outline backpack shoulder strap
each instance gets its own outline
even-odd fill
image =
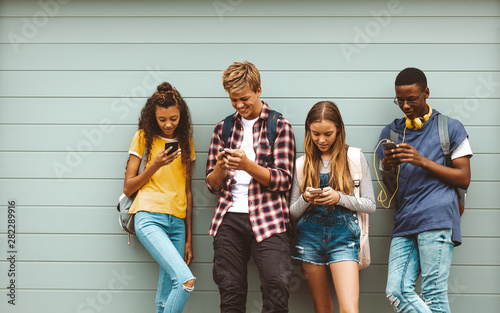
[[[395,143],[396,145],[398,140],[399,135],[398,133],[391,129],[390,132],[390,138],[391,142]]]
[[[230,136],[231,131],[233,126],[233,115],[235,114],[231,114],[224,119],[222,131],[222,140],[225,147],[227,147],[227,143]]]
[[[349,166],[349,170],[354,183],[354,189],[355,197],[360,198],[360,182],[362,178],[362,172],[361,159],[360,155],[362,151],[361,149],[353,147],[349,147],[347,152],[348,156]],[[365,213],[358,212],[358,224],[361,230],[361,238],[359,239],[367,240],[368,236],[369,228],[369,215]]]
[[[274,148],[275,140],[277,136],[277,121],[278,119],[282,114],[272,109],[268,116],[267,121],[266,130],[267,134],[267,138],[271,149],[271,153],[266,157],[264,166],[267,167],[267,166],[271,166],[274,162]]]
[[[138,171],[137,175],[141,174],[144,171],[147,159],[146,161],[146,151],[145,151],[141,160],[141,161]]]
[[[446,162],[446,166],[451,167],[450,141],[449,137],[448,126],[448,116],[441,114],[439,114],[437,118],[438,118],[438,129],[440,144]]]
[[[271,110],[268,117],[267,122],[267,136],[269,143],[272,149],[274,147],[274,143],[277,136],[276,127],[277,129],[277,121],[278,119],[282,114],[274,110]]]
[[[447,167],[452,167],[452,163],[450,149],[450,144],[448,124],[448,116],[439,113],[438,118],[438,129],[440,144],[445,160]],[[459,203],[460,216],[462,216],[465,209],[465,205],[467,190],[462,189],[457,187],[455,189],[458,195]]]
[[[358,148],[352,147],[348,147],[347,156],[348,154],[349,170],[354,183],[355,189],[355,193],[356,197],[359,197],[359,190],[360,182],[362,179],[362,171],[360,155],[362,150]]]
[[[302,156],[296,159],[295,168],[297,181],[299,185],[299,188],[302,183],[304,178],[303,171],[304,167],[305,155]]]

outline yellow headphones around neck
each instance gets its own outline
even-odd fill
[[[429,104],[427,103],[425,104],[429,107],[429,112],[425,115],[422,117],[418,117],[414,119],[410,119],[405,115],[406,122],[406,127],[409,129],[414,129],[412,128],[420,129],[422,128],[424,123],[429,120],[433,112],[433,111]]]

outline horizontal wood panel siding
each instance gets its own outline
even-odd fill
[[[183,17],[171,16],[169,17],[57,17],[46,23],[43,29],[29,40],[33,43],[71,43],[75,44],[114,43],[272,43],[298,42],[303,43],[356,43],[357,29],[374,35],[369,40],[374,43],[488,43],[497,41],[498,29],[495,29],[498,17],[425,17],[425,23],[420,23],[418,28],[413,26],[423,21],[422,17],[408,17],[392,16],[390,21],[379,23],[377,27],[373,27],[374,16],[356,17],[227,17],[222,21],[217,17]],[[0,19],[0,43],[11,43],[9,34],[15,29],[22,33],[27,24],[26,19],[10,17]],[[278,31],[280,36],[263,36],[270,29]],[[252,28],[248,30],[237,27],[228,27],[228,25],[246,25],[251,24]],[[318,28],[329,32],[327,37],[324,32],[317,32]],[[437,27],[441,32],[434,32]],[[172,31],[178,29],[183,31]]]
[[[445,1],[422,0],[417,3],[409,1],[382,2],[369,0],[357,0],[352,2],[320,0],[312,0],[305,2],[301,0],[286,0],[288,6],[279,1],[255,0],[250,2],[242,1],[231,1],[219,3],[229,5],[223,12],[225,16],[321,16],[366,16],[372,11],[377,12],[388,9],[389,4],[397,8],[402,5],[405,10],[397,14],[403,16],[499,16],[500,10],[496,0],[482,0],[479,7],[476,2],[460,1],[460,5],[451,6]],[[58,16],[80,17],[85,16],[117,17],[122,16],[162,16],[166,17],[173,16],[200,16],[221,17],[221,11],[216,9],[213,2],[207,1],[188,1],[195,4],[186,5],[184,0],[173,0],[169,1],[157,0],[148,0],[147,5],[130,0],[122,0],[119,9],[113,1],[97,1],[91,5],[79,1],[57,0],[60,5],[50,11],[58,12]],[[40,6],[29,1],[9,0],[3,0],[1,8],[1,16],[8,17],[30,16],[44,9]]]
[[[225,97],[225,92],[219,88],[221,75],[220,71],[178,71],[158,70],[154,63],[148,67],[152,70],[135,71],[0,71],[0,92],[3,96],[12,97],[119,97],[132,95],[144,97],[155,90],[157,81],[168,80],[176,84],[184,97]],[[271,71],[261,73],[262,83],[266,83],[267,88],[263,90],[262,98],[271,97],[325,97],[329,98],[342,97],[364,98],[387,97],[389,93],[393,93],[393,84],[398,71],[376,72],[360,71],[343,71],[339,72],[327,71],[316,72],[310,71],[295,71]],[[442,72],[430,73],[428,81],[430,86],[439,82],[453,81],[454,84],[432,87],[432,96],[439,98],[464,98],[475,97],[488,99],[500,97],[500,88],[496,88],[500,79],[500,72]]]
[[[39,311],[55,313],[79,312],[98,312],[95,308],[109,312],[154,312],[154,306],[155,290],[146,291],[136,290],[131,291],[102,289],[97,291],[87,290],[53,290],[49,292],[42,290],[19,290],[19,296],[23,298],[33,300],[21,302],[15,309],[21,312]],[[474,312],[480,302],[481,307],[491,308],[500,306],[500,297],[486,294],[480,295],[472,295],[460,292],[465,285],[456,284],[454,288],[460,293],[450,293],[450,303],[468,312]],[[184,312],[208,312],[213,313],[218,312],[219,299],[217,291],[196,291],[190,298]],[[383,293],[361,293],[360,298],[360,312],[393,312]],[[293,292],[294,303],[290,305],[291,312],[311,312],[312,302],[309,293]],[[250,291],[248,295],[247,308],[248,312],[259,312],[262,306],[261,293]],[[61,306],[62,299],[71,305]],[[56,302],[60,305],[51,305]],[[114,277],[109,275],[111,281]],[[215,307],[213,311],[208,310]]]
[[[221,85],[221,71],[234,61],[250,60],[261,70],[263,93],[261,97],[293,124],[299,154],[303,152],[304,119],[311,106],[322,99],[337,102],[346,124],[348,144],[362,148],[370,165],[376,196],[380,190],[373,167],[373,153],[381,128],[402,114],[393,103],[395,77],[401,69],[413,65],[426,71],[430,89],[429,103],[436,109],[464,123],[475,155],[471,160],[472,177],[466,211],[462,219],[463,245],[455,250],[449,282],[450,303],[454,313],[497,312],[500,303],[500,210],[496,196],[500,185],[500,0],[431,1],[388,0],[316,1],[206,1],[158,0],[134,1],[0,0],[0,282],[4,288],[8,286],[9,252],[7,245],[7,200],[16,199],[16,306],[9,305],[5,295],[0,299],[0,312],[81,313],[153,312],[158,266],[134,236],[129,247],[126,235],[117,224],[116,199],[122,191],[127,152],[143,105],[161,81],[169,81],[180,91],[191,109],[197,157],[193,183],[194,219],[193,223],[195,291],[188,301],[185,312],[219,312],[218,290],[212,279],[213,240],[207,234],[217,197],[208,192],[204,180],[208,146],[214,125],[233,110]],[[373,265],[360,272],[360,313],[393,312],[385,296],[387,264],[394,211],[379,208],[371,218],[370,238]],[[299,264],[295,263],[291,281],[290,313],[313,312],[312,301]],[[250,261],[247,312],[260,312],[262,303],[255,264]]]
[[[103,44],[86,45],[48,44],[25,45],[17,52],[9,45],[0,45],[0,55],[4,56],[0,61],[0,70],[105,70],[124,71],[123,59],[127,60],[126,70],[144,71],[144,60],[154,60],[154,64],[163,69],[183,71],[190,70],[207,70],[218,71],[226,66],[228,57],[235,57],[239,59],[251,58],[256,64],[269,70],[290,70],[291,65],[296,70],[330,70],[334,71],[345,70],[373,70],[384,71],[391,70],[398,71],[407,65],[407,60],[399,58],[403,50],[407,58],[414,60],[427,70],[474,71],[485,71],[498,70],[500,66],[497,56],[500,48],[498,44],[459,44],[455,43],[427,45],[423,52],[420,44],[407,44],[402,47],[400,44],[372,44],[360,57],[352,56],[352,62],[347,62],[340,44],[303,44],[299,43],[269,44],[199,44],[195,43],[175,44]],[[453,50],[453,54],[444,57],[443,52]],[[180,58],[190,59],[188,63],[176,61]],[[210,62],[206,62],[206,55],[210,55]],[[459,62],[466,57],[469,62]],[[99,53],[99,58],[95,58],[95,53]],[[46,63],[38,60],[51,60]],[[375,62],[371,62],[375,58],[380,58]]]

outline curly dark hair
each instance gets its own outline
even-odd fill
[[[191,158],[192,151],[190,142],[193,135],[193,131],[190,113],[186,103],[178,91],[167,82],[164,82],[157,87],[157,91],[148,99],[142,111],[139,119],[138,128],[144,130],[145,142],[145,151],[148,162],[151,158],[150,154],[154,136],[162,136],[163,132],[158,125],[155,113],[157,107],[167,108],[175,105],[180,111],[180,118],[179,123],[173,134],[178,140],[181,151],[181,159],[186,177],[191,177],[193,164]]]

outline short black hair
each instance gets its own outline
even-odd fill
[[[395,86],[399,86],[416,84],[420,87],[423,92],[427,86],[427,80],[425,74],[420,69],[412,67],[408,67],[401,71],[396,78],[395,82]]]

